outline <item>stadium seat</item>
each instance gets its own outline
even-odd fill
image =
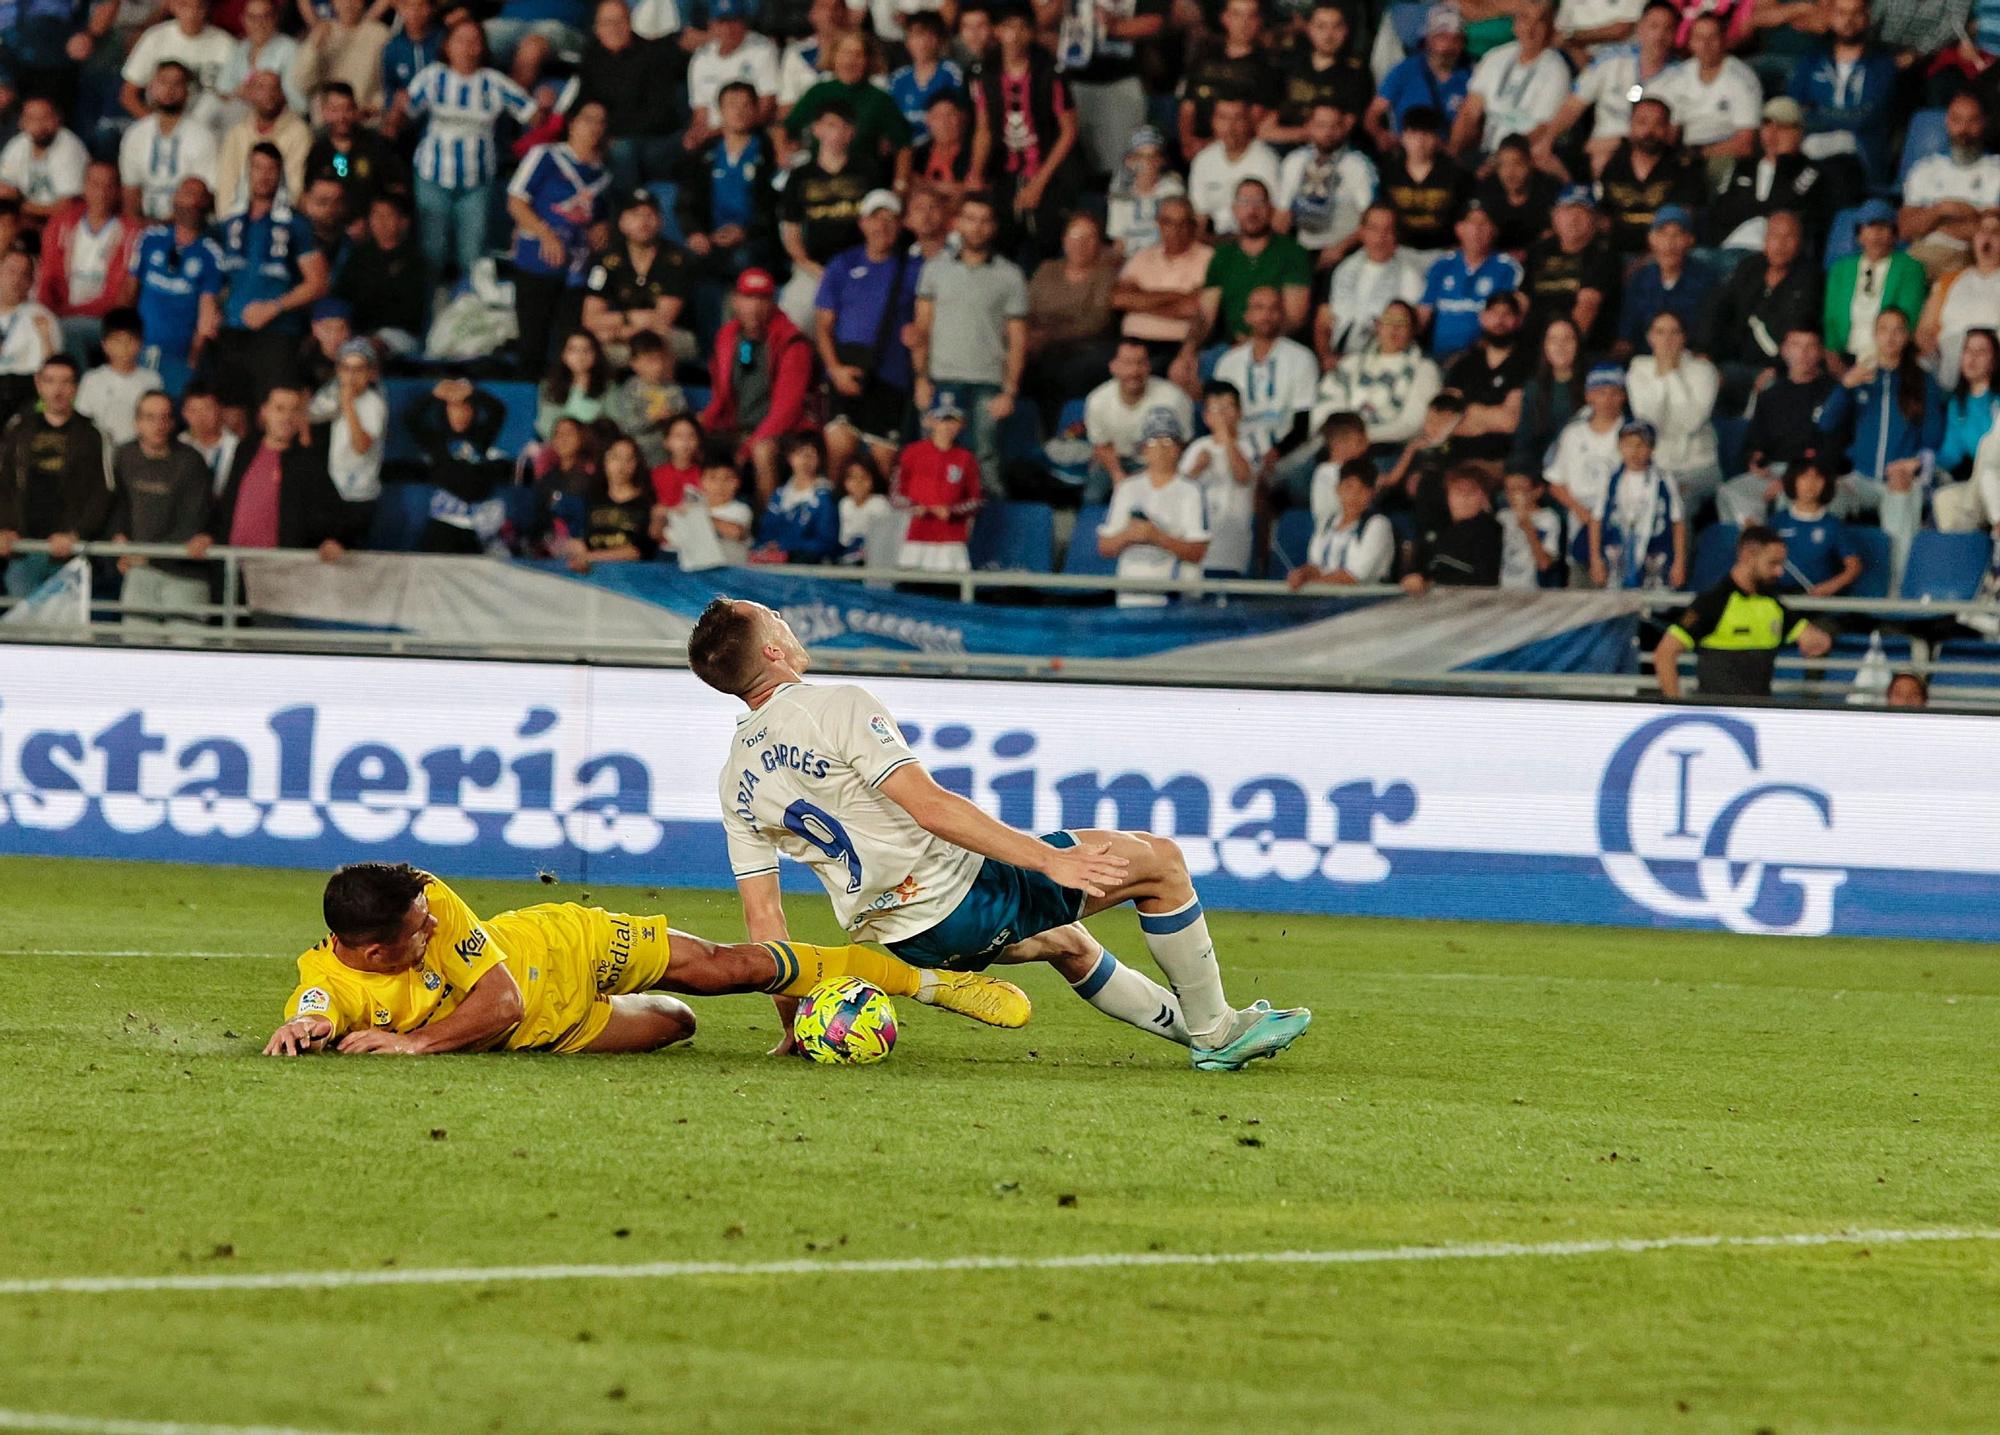
[[[977,570],[1023,570],[1038,573],[1051,572],[1054,546],[1054,512],[1047,503],[1028,501],[1006,501],[984,505],[974,525],[969,546],[972,565]]]
[[[1851,207],[1837,212],[1831,221],[1822,252],[1823,268],[1830,269],[1838,260],[1859,251],[1856,233],[1859,207]]]
[[[1898,188],[1905,184],[1912,169],[1925,158],[1947,152],[1950,146],[1946,128],[1946,110],[1941,108],[1919,110],[1909,118],[1897,178]]]
[[[428,519],[431,499],[437,488],[427,483],[386,482],[374,513],[368,543],[372,550],[392,552],[409,552],[417,549]]]
[[[1086,419],[1086,397],[1077,397],[1066,400],[1059,413],[1056,436],[1067,435],[1074,429],[1080,435],[1083,431]]]
[[[1849,593],[1856,598],[1885,599],[1889,596],[1889,584],[1891,565],[1891,542],[1889,536],[1878,527],[1859,524],[1848,525],[1847,534],[1860,552],[1864,569]]]
[[[1306,509],[1293,508],[1286,511],[1279,516],[1272,535],[1272,550],[1280,573],[1287,572],[1306,563],[1314,529],[1312,514]]]
[[[1717,440],[1718,458],[1724,477],[1739,475],[1745,471],[1749,420],[1740,416],[1720,416],[1712,421]]]
[[[1115,572],[1116,561],[1100,556],[1097,547],[1098,528],[1106,518],[1108,505],[1090,504],[1079,507],[1074,528],[1067,549],[1062,570],[1066,575],[1109,576]]]
[[[1740,530],[1735,524],[1717,524],[1701,531],[1696,540],[1689,586],[1696,591],[1704,590],[1725,578],[1734,562],[1735,546]]]
[[[1974,598],[1988,570],[1992,553],[1992,539],[1985,533],[1941,533],[1927,529],[1916,534],[1903,578],[1901,598],[1951,601]]]

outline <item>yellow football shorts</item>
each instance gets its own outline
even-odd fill
[[[670,958],[670,928],[665,916],[619,914],[571,903],[540,905],[502,914],[486,923],[509,956],[510,968],[540,964],[539,995],[529,995],[527,1013],[508,1044],[509,1048],[573,1053],[583,1050],[602,1033],[611,1016],[610,996],[651,990],[666,976]],[[522,981],[525,994],[532,984]]]

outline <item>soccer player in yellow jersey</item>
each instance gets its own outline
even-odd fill
[[[670,928],[663,916],[631,916],[568,903],[536,905],[482,921],[438,878],[403,864],[363,863],[343,867],[328,880],[323,905],[329,936],[298,959],[300,980],[264,1053],[287,1056],[322,1050],[419,1054],[495,1049],[593,1053],[649,1051],[687,1039],[695,1029],[694,1013],[669,993],[708,995],[755,992],[798,997],[828,978],[855,976],[897,996],[907,996],[993,1025],[1019,1027],[1031,1013],[1026,995],[1010,984],[968,974],[921,972],[881,952],[861,946],[823,947],[800,943],[716,944]]]

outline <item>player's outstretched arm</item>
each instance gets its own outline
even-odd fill
[[[305,1015],[293,1019],[278,1027],[266,1044],[262,1054],[269,1056],[293,1056],[315,1052],[323,1049],[334,1030],[332,1023],[324,1017]]]
[[[738,884],[749,940],[758,943],[789,940],[788,923],[782,906],[780,876],[775,872],[766,872],[738,880]],[[798,1004],[797,998],[774,994],[773,1001],[781,1021],[782,1037],[770,1054],[787,1056],[796,1050],[793,1038],[793,1022]]]
[[[438,1054],[482,1046],[496,1040],[520,1022],[525,1014],[524,998],[516,980],[505,964],[498,964],[481,976],[461,1003],[442,1019],[406,1033],[369,1029],[356,1031],[342,1038],[336,1049],[344,1053]]]
[[[1128,860],[1110,853],[1107,844],[1080,845],[1067,849],[1055,848],[999,822],[973,803],[941,787],[918,762],[905,762],[880,783],[879,790],[902,808],[926,831],[987,858],[1043,873],[1065,887],[1099,898],[1126,881]]]

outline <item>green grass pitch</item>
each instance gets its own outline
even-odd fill
[[[317,938],[318,875],[4,859],[0,880],[0,1279],[554,1264],[1302,1250],[1690,1235],[2000,1227],[2000,961],[1976,946],[1213,915],[1233,999],[1311,1004],[1316,1027],[1288,1057],[1234,1077],[1191,1073],[1177,1052],[1097,1016],[1038,968],[1023,978],[1038,1008],[1027,1031],[995,1032],[901,1002],[901,1045],[880,1067],[827,1070],[766,1058],[775,1018],[761,997],[702,1002],[693,1046],[646,1057],[259,1058],[300,949]],[[2000,1242],[1968,1240],[1315,1266],[1038,1269],[426,1285],[318,1290],[0,1294],[0,1429],[13,1412],[382,1435],[810,1430],[1035,1432],[1290,1431],[1722,1432],[1992,1431],[2000,1427]],[[728,894],[596,890],[592,899],[720,936],[741,932]],[[454,885],[483,913],[580,890],[467,880]],[[1123,914],[1097,924],[1117,952],[1143,960],[1136,923]],[[797,902],[795,936],[835,935],[823,901]]]

